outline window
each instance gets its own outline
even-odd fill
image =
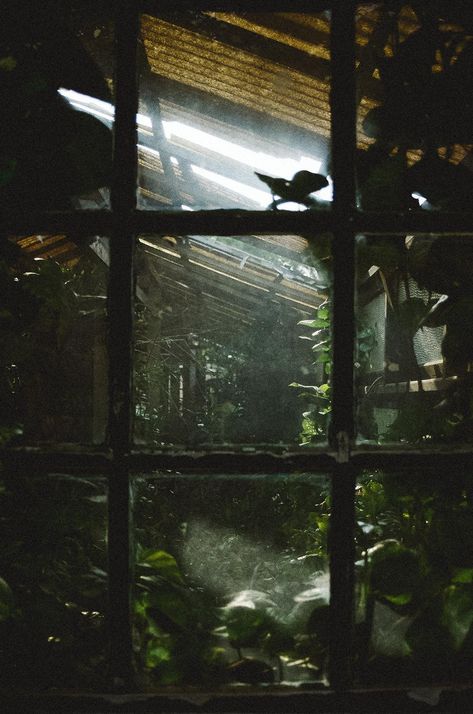
[[[183,3],[178,9],[165,2],[77,3],[18,11],[1,32],[0,72],[14,101],[2,110],[5,129],[0,177],[3,204],[1,276],[2,377],[0,523],[5,550],[0,557],[0,672],[4,701],[23,696],[35,708],[65,704],[102,708],[90,695],[112,693],[153,712],[172,696],[174,709],[263,711],[349,709],[426,704],[458,708],[471,688],[473,620],[473,523],[471,476],[471,172],[471,11],[466,3],[389,3],[273,2],[270,14],[260,1]]]

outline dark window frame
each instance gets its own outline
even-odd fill
[[[72,450],[18,448],[6,449],[1,457],[10,468],[37,473],[57,472],[107,474],[109,499],[108,532],[109,564],[109,659],[111,690],[127,693],[121,711],[217,711],[341,711],[385,711],[389,701],[403,711],[417,711],[405,692],[352,691],[351,667],[354,569],[354,501],[356,476],[365,468],[426,467],[451,463],[452,457],[460,468],[473,468],[473,452],[464,448],[440,453],[427,449],[351,448],[355,431],[354,416],[353,370],[355,297],[355,239],[357,233],[462,232],[473,231],[473,213],[364,214],[356,209],[355,190],[356,110],[355,81],[355,1],[272,0],[271,10],[312,11],[332,9],[331,44],[332,169],[334,198],[331,212],[198,211],[184,212],[138,211],[136,205],[137,138],[135,120],[138,103],[137,68],[137,43],[140,11],[168,6],[175,9],[175,2],[146,0],[140,5],[134,0],[116,1],[116,109],[114,139],[114,172],[111,194],[111,211],[83,211],[11,217],[1,225],[12,232],[70,230],[111,236],[109,303],[109,427],[106,447],[95,450],[78,447]],[[170,699],[164,694],[135,699],[132,693],[131,592],[131,527],[129,487],[131,474],[146,469],[163,471],[191,469],[240,473],[310,470],[328,472],[332,480],[332,514],[330,548],[332,630],[329,663],[330,690],[315,689],[298,694],[270,691],[220,694],[201,704],[202,699]],[[134,286],[133,259],[135,236],[140,232],[223,235],[270,232],[284,234],[289,228],[291,232],[330,231],[334,236],[332,422],[327,450],[311,454],[293,453],[284,456],[234,453],[166,453],[138,449],[131,441],[133,301]],[[189,8],[268,11],[264,0],[230,1],[181,0],[182,9]],[[64,710],[108,710],[103,701],[95,697],[61,697]],[[39,697],[33,709],[58,705],[58,697]],[[455,692],[456,704],[472,694],[470,689]]]

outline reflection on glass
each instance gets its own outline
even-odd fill
[[[105,535],[106,509],[105,483],[101,480],[58,475],[33,480],[3,471],[0,483],[0,538],[3,545],[0,554],[0,687],[7,693],[52,690],[93,689],[103,691],[105,686],[105,637],[104,616],[107,584]]]
[[[394,686],[410,684],[438,685],[471,680],[473,645],[473,543],[472,476],[452,469],[447,473],[423,469],[423,472],[365,473],[359,480],[356,499],[357,515],[357,638],[356,667],[358,679],[364,683]]]
[[[60,3],[54,6],[50,3],[26,3],[18,8],[8,1],[0,39],[2,90],[0,117],[2,129],[0,202],[3,212],[15,214],[30,210],[66,210],[72,208],[100,208],[108,205],[108,195],[111,178],[112,136],[110,125],[104,115],[93,111],[91,102],[110,103],[113,72],[113,29],[104,2],[93,3]]]
[[[365,210],[407,211],[412,210],[471,210],[473,179],[471,168],[471,146],[473,139],[473,79],[471,71],[473,47],[471,18],[461,4],[441,2],[428,7],[416,2],[399,2],[394,8],[387,3],[361,4],[358,8],[358,28],[359,60],[357,72],[359,104],[358,141],[358,187],[360,207]]]
[[[140,70],[140,111],[149,121],[149,127],[140,131],[138,200],[140,208],[246,208],[250,209],[275,208],[272,201],[276,196],[283,209],[325,208],[332,194],[327,179],[330,124],[329,95],[329,13],[311,14],[279,13],[263,14],[205,13],[189,11],[141,16],[141,25],[144,53]],[[298,178],[296,192],[286,185],[300,170],[322,175],[317,181],[304,175]]]
[[[307,239],[295,236],[206,237],[194,236],[188,238],[143,236],[138,240],[135,339],[135,438],[138,442],[156,445],[178,444],[190,446],[229,444],[268,444],[284,446],[323,441],[329,406],[329,332],[330,238],[326,234]]]
[[[473,358],[471,275],[473,264],[473,242],[471,236],[453,236],[417,235],[408,237],[386,236],[367,236],[358,239],[358,359],[357,366],[358,430],[360,440],[417,444],[450,442],[470,442],[473,436],[471,362]]]
[[[134,480],[136,566],[135,617],[136,666],[145,688],[177,684],[207,685],[244,683],[253,684],[321,680],[324,675],[329,633],[327,534],[329,511],[328,481],[324,476],[290,475],[258,475],[247,479],[221,475],[211,479],[194,474],[186,477],[139,477]]]
[[[106,307],[108,272],[108,240],[103,238],[89,238],[59,234],[32,234],[25,236],[12,236],[6,243],[4,258],[0,263],[1,308],[0,319],[0,359],[1,363],[0,396],[0,443],[37,442],[103,442],[107,412]]]

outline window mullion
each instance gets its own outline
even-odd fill
[[[338,463],[332,478],[332,507],[329,549],[331,577],[331,630],[329,676],[331,685],[336,688],[345,688],[351,685],[351,642],[353,614],[354,552],[354,508],[355,474],[349,460],[350,442],[354,436],[353,395],[353,366],[355,319],[354,312],[355,261],[354,246],[354,234],[351,221],[355,208],[356,95],[355,88],[355,41],[354,2],[334,3],[331,27],[331,58],[332,68],[331,101],[332,133],[332,174],[334,187],[333,208],[335,220],[333,242],[333,306],[332,323],[333,327],[332,416],[329,438],[331,446],[337,453]]]
[[[114,135],[114,168],[111,196],[113,223],[110,257],[109,314],[109,400],[110,404],[108,438],[112,449],[114,466],[109,482],[109,510],[108,533],[109,567],[109,592],[110,672],[115,688],[129,688],[132,669],[131,622],[131,581],[132,563],[131,556],[129,476],[124,457],[129,450],[131,423],[132,336],[133,324],[133,257],[134,237],[131,231],[131,216],[136,204],[137,145],[136,118],[138,102],[137,73],[137,44],[139,16],[135,3],[124,0],[116,5],[116,105]]]

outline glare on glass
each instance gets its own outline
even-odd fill
[[[221,474],[209,479],[208,475],[174,476],[156,474],[136,477],[133,484],[135,528],[135,557],[134,622],[135,664],[142,686],[150,690],[168,685],[196,685],[203,686],[280,684],[324,681],[329,639],[329,589],[327,534],[330,505],[328,479],[324,476],[259,474],[246,479]]]
[[[134,435],[137,442],[156,446],[217,447],[223,444],[247,445],[268,444],[280,448],[309,447],[325,441],[330,409],[331,342],[330,337],[330,235],[322,234],[304,238],[295,235],[230,237],[202,236],[163,236],[143,235],[137,241],[136,262],[138,279],[135,306],[134,394],[135,398]]]
[[[165,15],[147,14],[140,17],[144,51],[140,68],[140,110],[148,125],[139,124],[138,206],[145,209],[247,208],[252,209],[281,208],[296,210],[326,208],[331,196],[328,165],[328,149],[330,129],[329,91],[329,13],[312,14],[278,13],[253,14],[173,12]],[[295,175],[299,175],[297,191],[288,185]]]

